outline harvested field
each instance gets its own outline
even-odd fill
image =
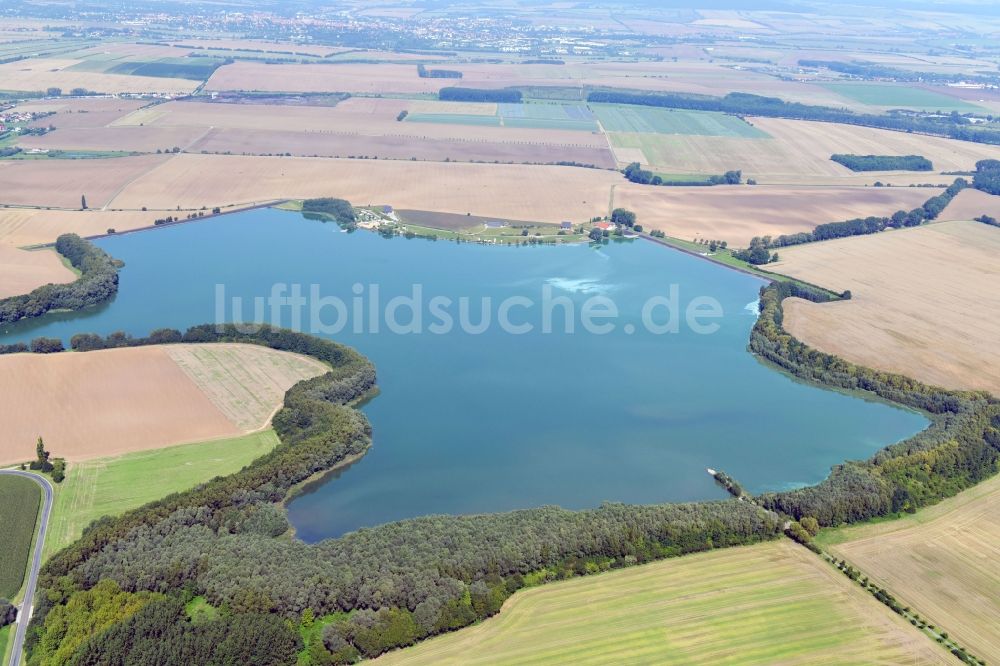
[[[191,93],[199,82],[182,79],[109,74],[68,70],[81,61],[76,60],[33,59],[14,62],[0,65],[0,79],[5,90],[34,91],[44,90],[49,87],[58,87],[67,91],[79,87],[92,91],[104,93],[136,93],[140,92]]]
[[[194,127],[98,127],[96,128],[61,128],[41,136],[25,136],[18,139],[18,146],[27,149],[37,148],[44,149],[143,152],[168,151],[175,147],[188,149],[209,130]]]
[[[113,201],[116,208],[174,209],[178,204],[184,208],[265,202],[283,198],[342,197],[357,205],[388,204],[402,208],[553,222],[588,219],[607,214],[611,185],[622,182],[620,173],[572,167],[292,158],[197,155],[180,155],[133,182]]]
[[[242,130],[214,129],[191,146],[192,152],[224,153],[258,155],[279,155],[287,153],[302,157],[366,157],[383,159],[476,162],[523,163],[543,163],[569,161],[611,169],[615,168],[616,164],[613,154],[606,148],[580,146],[534,144],[517,142],[469,141],[443,139],[428,139],[404,136],[374,136],[288,132],[261,132]]]
[[[288,388],[302,379],[317,376],[328,371],[329,367],[317,360],[300,355],[275,352],[249,345],[235,344],[212,344],[208,345],[174,345],[166,348],[170,356],[226,416],[233,423],[243,430],[259,429],[268,423],[273,413],[281,403]]]
[[[287,140],[297,133],[304,142],[322,141],[324,137],[390,137],[400,139],[404,137],[483,143],[490,142],[547,146],[561,145],[607,149],[607,140],[597,132],[509,127],[472,127],[446,123],[438,124],[399,122],[395,119],[401,110],[410,109],[415,102],[407,100],[351,98],[333,107],[296,107],[256,104],[217,104],[193,102],[173,102],[138,111],[115,122],[116,127],[143,125],[147,128],[190,127],[256,131],[266,134],[279,133]],[[474,118],[490,118],[482,115],[470,115]],[[264,136],[255,141],[270,141]],[[287,152],[281,149],[272,152]]]
[[[208,81],[207,90],[271,91],[292,92],[411,93],[436,93],[444,85],[441,79],[419,78],[415,65],[350,63],[338,64],[268,64],[240,61],[219,68]]]
[[[947,664],[952,657],[825,562],[805,549],[784,541],[692,555],[519,591],[505,603],[499,615],[474,626],[380,657],[375,664],[605,664],[613,651],[615,663],[689,664],[693,663],[788,664],[822,663]]]
[[[181,443],[236,436],[263,423],[280,404],[285,390],[297,380],[321,372],[313,361],[290,361],[286,353],[255,346],[204,355],[165,345],[87,352],[44,355],[18,354],[0,357],[0,394],[8,397],[0,406],[0,419],[4,424],[8,443],[0,453],[0,464],[21,462],[33,458],[36,437],[43,436],[52,455],[76,461],[163,447]],[[174,353],[183,355],[184,369],[174,358]],[[240,363],[240,368],[224,367],[227,362]],[[274,369],[275,377],[264,375]]]
[[[25,251],[0,243],[0,299],[28,293],[36,288],[49,283],[67,283],[76,280],[76,275],[63,264],[58,254],[54,250]]]
[[[84,236],[104,235],[110,227],[120,232],[145,227],[152,226],[158,214],[150,212],[132,211],[76,211],[0,208],[0,245],[20,247],[51,243],[61,234],[71,232]]]
[[[637,212],[640,222],[644,227],[662,230],[671,236],[687,240],[698,237],[728,241],[731,246],[746,246],[753,236],[776,235],[807,231],[822,223],[872,215],[888,215],[899,209],[910,210],[938,192],[934,189],[902,188],[797,187],[775,186],[657,187],[623,183],[615,188],[614,204]]]
[[[255,459],[271,451],[279,442],[273,430],[269,429],[229,439],[214,440],[79,462],[69,463],[65,480],[58,485],[44,551],[45,558],[71,544],[91,522],[105,515],[113,516],[176,492],[180,492],[216,477],[234,473]]]
[[[71,98],[64,100],[41,100],[22,103],[17,106],[18,111],[40,112],[55,111],[56,115],[41,119],[32,124],[45,127],[53,125],[59,129],[90,128],[104,127],[117,119],[147,104],[148,100],[109,98],[98,97],[96,98]]]
[[[985,214],[1000,220],[1000,196],[992,195],[982,191],[967,188],[958,194],[941,214],[939,219],[946,220],[972,220]]]
[[[640,150],[643,156],[642,162],[669,173],[720,173],[736,168],[764,183],[836,182],[869,184],[879,180],[896,184],[949,182],[955,178],[929,173],[919,175],[900,172],[855,174],[829,159],[834,153],[892,155],[918,154],[929,158],[938,171],[958,171],[972,169],[976,161],[989,157],[1000,158],[1000,147],[885,130],[817,122],[755,117],[750,119],[753,128],[767,134],[769,138],[746,139],[733,136],[713,136],[613,133],[609,135],[616,153],[626,150]]]
[[[1000,560],[1000,475],[939,504],[898,520],[835,530],[820,536],[831,544],[828,549],[837,556],[847,560],[878,584],[888,587],[899,600],[917,611],[979,657],[988,659],[1000,654],[1000,625],[995,621],[1000,615],[1000,578],[997,574],[997,564]]]
[[[4,475],[0,477],[0,598],[9,600],[16,597],[21,587],[26,569],[36,526],[37,516],[41,501],[41,489],[35,481],[23,477]]]
[[[1000,229],[975,222],[943,222],[921,227],[781,249],[781,261],[768,269],[789,275],[838,291],[851,289],[853,299],[820,305],[794,299],[786,301],[784,324],[788,331],[807,344],[863,365],[896,372],[933,384],[950,388],[983,389],[1000,396],[1000,351],[995,343],[1000,337],[1000,267],[995,259],[1000,253]]]
[[[807,155],[810,162],[825,160],[837,170],[824,172],[837,175],[848,171],[828,159],[834,153],[889,155],[921,155],[931,160],[936,171],[960,171],[973,169],[976,161],[989,158],[1000,159],[1000,147],[957,140],[870,128],[819,122],[753,117],[749,122],[774,138],[779,154],[774,158],[793,163],[797,169],[809,169],[801,157],[796,159],[794,155]]]
[[[595,104],[593,108],[605,131],[647,134],[665,134],[754,138],[767,138],[765,133],[737,117],[721,113],[678,110],[653,107]]]
[[[103,207],[126,185],[134,179],[170,159],[167,155],[144,155],[140,156],[103,159],[91,159],[86,161],[50,159],[46,160],[0,161],[0,204],[55,207],[75,209],[80,207],[81,195],[85,195],[91,208]]]

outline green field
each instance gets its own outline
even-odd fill
[[[1,475],[0,480],[0,598],[13,599],[20,590],[26,569],[41,501],[41,489],[33,480],[19,476]]]
[[[439,113],[427,114],[416,113],[407,116],[406,122],[422,122],[485,126],[504,126],[516,128],[573,130],[578,131],[596,131],[598,128],[593,115],[583,104],[566,104],[534,102],[520,104],[498,104],[495,115],[487,115]]]
[[[235,438],[184,445],[73,464],[68,468],[65,481],[57,486],[54,505],[44,551],[47,556],[72,543],[92,521],[105,515],[115,515],[219,476],[234,473],[258,457],[268,452],[279,443],[272,429]]]
[[[871,106],[902,108],[929,111],[983,112],[982,108],[951,96],[920,88],[901,85],[870,83],[828,83],[825,87],[843,97]]]
[[[87,54],[82,61],[71,66],[68,70],[101,73],[172,78],[178,78],[201,81],[210,77],[215,70],[224,63],[224,59],[207,57],[185,57],[161,58],[142,61],[128,60],[127,54]]]
[[[10,632],[13,625],[8,625],[0,629],[0,663],[7,664],[7,654]]]
[[[606,132],[621,132],[651,134],[671,134],[749,138],[769,138],[767,134],[735,116],[714,112],[677,110],[653,107],[601,104],[592,104],[592,108]]]
[[[382,657],[375,663],[396,664],[572,664],[641,663],[675,664],[876,663],[946,663],[951,656],[815,555],[787,541],[781,541],[687,556],[598,575],[545,585],[514,594],[498,616],[479,624]]]

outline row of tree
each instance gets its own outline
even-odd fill
[[[968,182],[962,178],[958,178],[941,194],[931,197],[921,206],[909,211],[900,210],[888,217],[871,216],[866,218],[857,218],[845,221],[820,224],[813,231],[782,235],[775,237],[769,236],[754,238],[750,246],[758,245],[766,249],[772,249],[812,242],[852,236],[878,233],[890,228],[894,229],[917,226],[937,218],[957,194],[968,186]]]
[[[902,170],[907,171],[933,171],[933,165],[931,161],[920,155],[894,156],[870,155],[838,154],[833,154],[830,159],[856,172]]]
[[[728,171],[721,175],[712,175],[704,180],[667,180],[651,171],[642,168],[640,163],[634,161],[624,168],[623,173],[629,181],[639,184],[647,184],[657,186],[706,186],[727,184],[732,185],[742,183],[742,173],[738,170]]]
[[[928,386],[901,375],[868,369],[810,348],[783,330],[782,299],[792,296],[823,303],[834,298],[829,293],[799,284],[780,281],[761,290],[761,314],[751,334],[751,351],[798,377],[842,389],[861,391],[930,414],[931,427],[911,438],[884,448],[866,461],[849,461],[834,467],[829,477],[816,486],[786,492],[765,494],[757,498],[761,505],[799,519],[810,515],[825,526],[849,523],[905,511],[910,512],[952,495],[996,473],[1000,459],[1000,403],[985,392],[952,391]]]
[[[417,65],[418,76],[421,78],[439,78],[460,79],[463,77],[463,73],[457,70],[437,69],[428,69],[422,64]]]
[[[851,62],[801,59],[797,62],[801,67],[814,68],[822,68],[865,80],[883,80],[887,79],[900,82],[940,83],[965,82],[1000,83],[1000,76],[993,74],[986,75],[980,74],[971,74],[967,72],[953,73],[907,70],[869,61],[855,61]]]
[[[649,93],[603,90],[590,92],[587,99],[593,103],[626,104],[720,112],[743,116],[760,116],[822,121],[936,135],[987,144],[1000,144],[1000,129],[992,124],[975,125],[967,118],[955,113],[946,116],[895,111],[884,114],[859,114],[846,109],[811,105],[746,93],[730,93],[723,97],[719,97],[682,93]]]
[[[55,247],[56,251],[68,260],[81,274],[77,280],[68,284],[47,284],[25,295],[15,296],[0,300],[0,323],[7,323],[38,316],[55,309],[77,310],[104,302],[114,295],[118,288],[118,270],[124,265],[88,241],[75,234],[65,234],[58,237]]]
[[[521,103],[523,99],[522,91],[515,89],[484,89],[452,87],[444,87],[439,92],[439,99],[443,101],[504,103]]]

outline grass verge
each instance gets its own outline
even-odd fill
[[[105,515],[116,515],[176,492],[185,490],[218,476],[234,473],[276,446],[279,440],[271,429],[238,437],[170,447],[71,464],[68,469],[65,481],[57,486],[52,516],[44,550],[46,558],[77,539],[88,524]]]

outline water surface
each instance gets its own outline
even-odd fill
[[[726,470],[753,492],[819,482],[839,461],[863,457],[926,426],[926,419],[912,412],[800,383],[760,363],[746,351],[760,280],[641,240],[618,245],[509,248],[400,239],[387,240],[369,232],[342,233],[335,227],[274,210],[259,210],[201,222],[102,239],[97,244],[126,263],[114,302],[81,315],[59,315],[0,331],[0,343],[46,335],[68,339],[73,333],[125,331],[139,336],[164,325],[179,328],[216,319],[216,284],[223,284],[227,297],[243,296],[246,316],[252,316],[251,298],[270,294],[274,283],[320,284],[322,294],[352,303],[354,285],[378,284],[382,304],[421,283],[424,296],[470,297],[476,322],[479,299],[489,296],[495,304],[514,295],[538,300],[545,285],[577,306],[598,293],[613,299],[622,314],[610,335],[574,333],[512,335],[492,326],[482,333],[396,335],[385,329],[355,333],[351,326],[334,337],[368,355],[377,367],[381,394],[363,408],[374,426],[374,447],[361,461],[290,502],[289,515],[301,538],[312,541],[380,523],[430,513],[474,513],[556,504],[569,508],[595,507],[605,500],[646,503],[714,498],[724,495],[704,470],[707,466]],[[654,335],[641,327],[640,310],[649,297],[667,295],[671,284],[678,286],[682,306],[699,295],[715,298],[724,310],[717,333],[701,336],[684,327],[676,334]],[[515,323],[538,322],[540,315],[523,308],[510,314]]]

